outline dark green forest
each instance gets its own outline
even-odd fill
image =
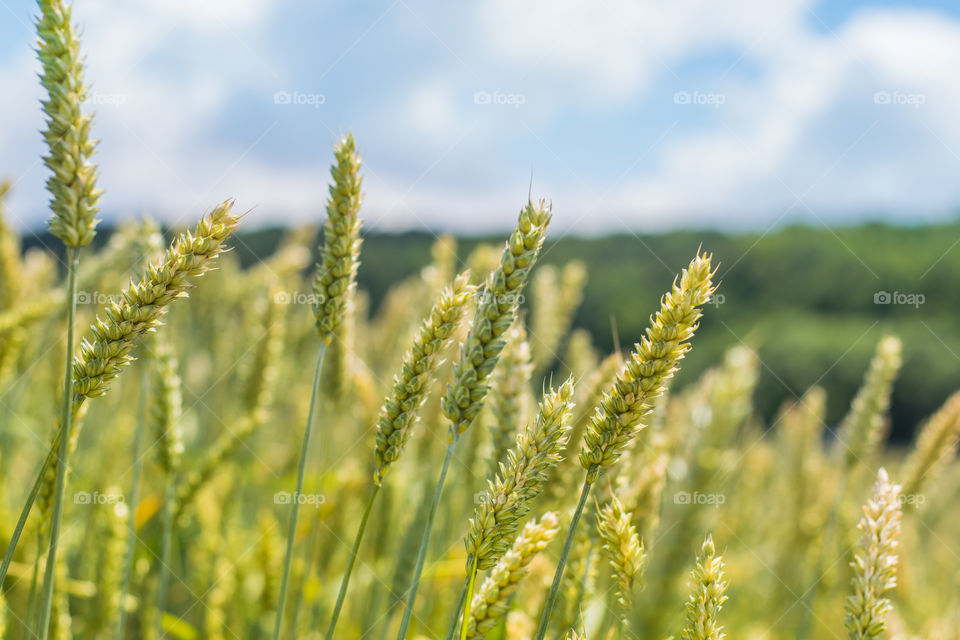
[[[901,442],[960,385],[960,299],[955,293],[960,281],[960,223],[935,226],[905,227],[875,224],[844,228],[785,227],[765,233],[726,234],[713,231],[678,231],[660,234],[623,234],[598,237],[567,236],[547,242],[542,262],[560,264],[577,258],[587,264],[589,279],[574,325],[590,330],[600,351],[612,350],[616,339],[624,346],[638,338],[676,273],[689,261],[699,246],[714,254],[721,286],[714,304],[708,307],[700,330],[676,384],[687,384],[720,358],[724,350],[741,342],[757,349],[763,365],[757,403],[769,423],[784,402],[798,397],[811,383],[826,387],[829,396],[828,415],[831,427],[842,419],[878,340],[885,332],[896,333],[904,342],[904,365],[894,390],[891,439]],[[365,237],[358,285],[370,294],[373,313],[388,286],[426,266],[435,235],[423,231],[397,234],[368,233]],[[274,251],[285,230],[272,228],[240,233],[234,249],[246,265]],[[502,237],[459,238],[459,254],[464,257],[479,243],[501,243]]]

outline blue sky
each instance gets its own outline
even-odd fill
[[[489,0],[455,3],[403,0],[311,3],[280,0],[177,2],[158,0],[78,0],[73,15],[83,32],[102,176],[104,217],[117,219],[149,211],[172,223],[185,223],[222,198],[235,197],[254,225],[321,219],[332,143],[340,132],[354,131],[366,164],[367,226],[382,229],[437,228],[485,232],[509,227],[530,190],[553,201],[557,227],[586,233],[700,227],[764,229],[784,223],[841,224],[869,218],[916,222],[953,218],[960,202],[960,9],[948,2],[661,1],[617,0]],[[39,226],[45,217],[39,111],[32,29],[34,4],[26,0],[0,0],[0,173],[16,182],[10,201],[11,216],[22,226]]]

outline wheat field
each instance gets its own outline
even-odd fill
[[[244,269],[234,251],[243,203],[215,203],[190,229],[165,231],[149,217],[127,222],[94,250],[100,192],[76,26],[60,0],[40,0],[37,28],[45,101],[50,230],[63,247],[23,252],[17,231],[0,216],[0,541],[6,551],[0,578],[0,638],[389,638],[588,639],[960,638],[960,561],[950,544],[960,536],[960,469],[955,460],[960,431],[960,394],[947,398],[906,451],[886,444],[891,388],[906,354],[897,336],[884,336],[843,421],[826,423],[827,389],[814,385],[766,422],[752,406],[762,362],[748,344],[737,343],[698,381],[675,389],[671,383],[721,287],[709,247],[695,248],[660,301],[652,301],[648,330],[613,353],[601,353],[572,320],[591,276],[581,262],[536,266],[550,248],[551,202],[521,202],[515,228],[499,246],[484,245],[464,254],[451,236],[436,237],[427,268],[394,284],[378,306],[356,285],[364,254],[362,142],[346,134],[332,148],[329,199],[314,225],[291,230],[276,251]]]

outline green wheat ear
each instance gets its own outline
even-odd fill
[[[327,217],[324,225],[323,242],[314,288],[316,299],[314,307],[318,335],[324,344],[330,344],[345,318],[349,298],[356,285],[356,276],[359,264],[360,238],[361,221],[358,214],[363,198],[360,172],[361,160],[352,134],[348,134],[334,146],[335,164],[330,168],[333,181],[329,188],[330,197],[327,206]]]
[[[413,343],[404,356],[399,372],[394,377],[393,391],[385,400],[380,412],[376,440],[375,455],[377,466],[374,476],[375,483],[380,486],[389,466],[398,459],[407,442],[411,430],[417,420],[417,414],[426,399],[426,395],[443,351],[452,339],[460,323],[473,291],[469,284],[469,270],[458,276],[451,285],[445,288],[417,333]]]
[[[458,435],[466,431],[480,412],[488,391],[489,379],[498,361],[506,342],[506,333],[513,322],[530,272],[536,262],[545,237],[546,228],[551,218],[551,207],[542,201],[536,205],[531,202],[521,211],[517,225],[501,254],[499,264],[490,275],[482,292],[469,334],[461,347],[460,356],[454,368],[454,380],[448,387],[442,402],[443,413],[451,421],[451,433]]]
[[[640,577],[647,558],[645,548],[632,522],[632,514],[625,512],[619,499],[615,495],[600,511],[597,530],[617,582],[617,596],[621,609],[622,618],[625,623],[633,607],[633,592],[635,584]]]
[[[527,567],[537,554],[544,549],[559,531],[559,524],[557,514],[553,512],[546,512],[538,522],[532,520],[526,524],[509,549],[493,567],[472,602],[471,611],[465,634],[465,638],[480,638],[493,629],[506,614],[509,609],[511,598],[521,580],[528,572]]]
[[[573,402],[574,387],[572,379],[568,379],[555,391],[551,389],[546,392],[534,420],[517,435],[514,446],[507,453],[506,460],[500,463],[498,472],[494,478],[488,481],[488,489],[484,500],[477,507],[470,522],[470,529],[465,541],[468,556],[467,569],[474,561],[479,570],[492,569],[514,541],[520,522],[532,508],[532,503],[543,491],[550,473],[560,460],[569,435]]]
[[[595,482],[602,469],[615,464],[636,433],[644,427],[643,420],[652,411],[653,401],[663,393],[665,384],[677,371],[679,362],[690,348],[690,342],[698,325],[702,307],[713,292],[711,259],[710,255],[698,255],[682,273],[679,279],[661,301],[661,308],[651,320],[651,324],[613,385],[606,391],[589,424],[579,458],[582,466],[588,471],[588,482]]]
[[[920,493],[939,476],[955,457],[957,446],[960,441],[960,392],[955,392],[927,422],[917,439],[914,449],[908,457],[900,474],[903,479],[903,493],[909,497]]]
[[[49,151],[43,162],[53,172],[46,185],[52,196],[50,204],[53,215],[49,223],[50,231],[68,247],[77,248],[88,245],[95,235],[97,204],[102,192],[96,187],[97,167],[90,161],[97,143],[90,138],[92,115],[83,113],[82,105],[86,98],[87,89],[83,80],[83,65],[79,50],[79,41],[70,22],[71,9],[59,0],[38,0],[41,15],[37,23],[39,59],[42,65],[41,83],[48,93],[47,99],[42,102],[42,108],[47,117],[47,128],[43,135]]]
[[[846,472],[850,473],[858,462],[866,463],[876,452],[884,435],[884,426],[889,405],[893,384],[902,363],[901,342],[896,336],[885,336],[878,344],[863,383],[852,403],[849,411],[838,429],[838,440],[837,455],[842,457]]]
[[[863,508],[863,516],[857,526],[862,535],[855,550],[852,565],[854,571],[853,586],[854,594],[847,599],[845,623],[849,638],[853,640],[873,640],[884,635],[885,625],[884,618],[891,608],[890,601],[882,595],[896,586],[897,554],[901,515],[900,496],[900,486],[891,483],[885,470],[880,468],[872,497]]]
[[[691,573],[693,591],[686,604],[687,621],[682,633],[683,640],[723,640],[726,636],[719,621],[719,613],[727,598],[725,594],[727,585],[724,574],[724,562],[722,556],[716,555],[713,539],[708,535],[702,546],[701,553],[697,560],[697,565]]]

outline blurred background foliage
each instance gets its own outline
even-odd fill
[[[663,291],[700,246],[714,254],[721,286],[715,303],[706,315],[692,351],[675,384],[679,388],[695,380],[730,347],[742,343],[757,349],[762,363],[755,405],[769,425],[784,402],[796,399],[813,383],[829,390],[827,421],[833,427],[842,417],[860,383],[876,343],[884,333],[896,333],[904,342],[904,366],[895,386],[891,410],[891,441],[907,442],[916,427],[960,387],[960,325],[960,298],[953,290],[960,267],[960,222],[940,225],[911,227],[871,224],[852,227],[817,228],[789,226],[762,233],[725,233],[689,230],[654,234],[625,234],[597,237],[567,236],[548,240],[541,263],[564,264],[575,258],[586,263],[589,280],[573,326],[588,329],[602,354],[614,348],[616,340],[625,348],[640,336]],[[427,232],[366,233],[358,286],[370,294],[370,312],[375,313],[388,287],[426,266],[436,236]],[[234,251],[245,267],[273,253],[287,230],[282,227],[240,232]],[[923,295],[921,305],[875,303],[879,292]],[[461,256],[466,256],[480,243],[501,244],[502,236],[458,238]],[[41,233],[24,237],[24,246],[57,246]],[[105,243],[110,234],[107,229],[96,238]]]

